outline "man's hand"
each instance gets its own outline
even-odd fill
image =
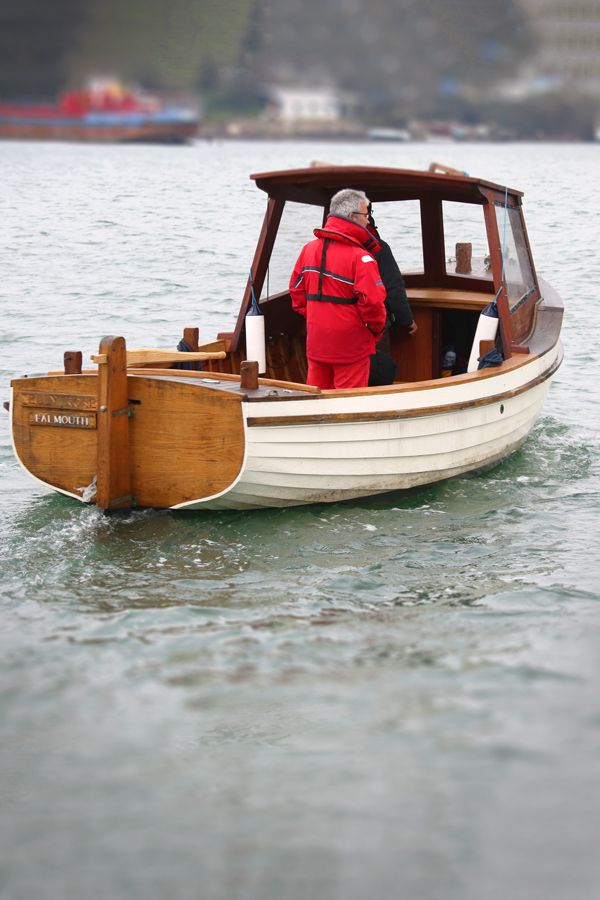
[[[418,327],[414,319],[408,329],[409,335],[413,335],[417,332],[418,328]]]

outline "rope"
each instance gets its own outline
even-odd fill
[[[204,370],[204,364],[200,361],[182,362],[175,362],[171,367],[176,369],[200,371]],[[177,351],[182,352],[194,352],[193,348],[182,338],[177,345]]]
[[[251,291],[251,300],[252,314],[258,315],[262,315],[259,305],[256,299],[253,282],[252,269],[250,269],[249,277],[250,281]]]

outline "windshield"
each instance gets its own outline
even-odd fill
[[[537,289],[519,209],[515,208],[505,208],[503,204],[496,204],[496,216],[499,236],[503,254],[504,276],[506,283],[509,308],[513,313]]]

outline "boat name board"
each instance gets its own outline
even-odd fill
[[[92,395],[75,395],[56,393],[51,393],[40,391],[22,391],[20,394],[20,399],[23,406],[34,407],[41,407],[45,409],[55,409],[89,411],[95,411],[97,408],[97,398]]]
[[[77,414],[69,410],[38,410],[40,411],[30,412],[28,420],[30,425],[36,426],[47,426],[71,428],[96,429],[96,413],[86,413]]]

